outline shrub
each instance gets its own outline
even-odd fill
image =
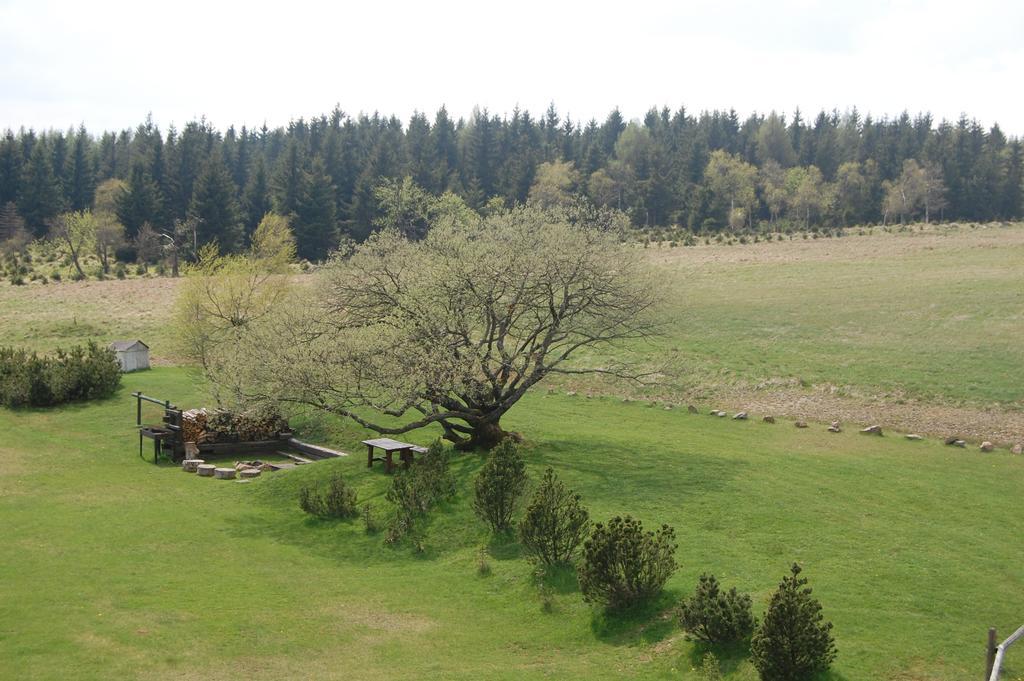
[[[42,407],[73,401],[89,400],[110,396],[119,385],[121,378],[120,368],[112,351],[91,342],[84,346],[76,346],[67,351],[58,349],[54,355],[41,357],[36,354],[12,348],[0,348],[0,404],[9,407],[31,406]]]
[[[118,263],[115,268],[114,272],[117,279],[122,280],[126,278],[127,273],[125,265],[122,263]]]
[[[357,516],[357,493],[346,484],[343,477],[339,474],[335,474],[328,482],[327,489],[321,493],[315,483],[307,484],[300,489],[299,500],[300,508],[308,514],[324,518],[347,518]]]
[[[380,526],[372,507],[371,504],[368,503],[363,505],[362,514],[361,513],[364,523],[364,527],[367,534],[375,534],[380,530]]]
[[[53,271],[50,276],[51,279],[58,282],[61,281],[62,276],[60,271],[58,270],[53,270]]]
[[[486,462],[475,482],[475,498],[473,504],[474,512],[496,532],[507,531],[510,527],[513,514],[527,483],[525,463],[515,442],[510,438],[505,438],[490,453]]]
[[[642,523],[628,516],[614,517],[606,524],[596,523],[590,537],[584,544],[584,560],[579,572],[580,587],[586,602],[602,604],[611,609],[620,609],[645,601],[658,594],[677,567],[674,556],[676,547],[674,529],[664,524],[657,532],[644,532]]]
[[[755,620],[752,614],[752,602],[749,595],[738,593],[734,587],[727,592],[721,591],[717,579],[712,575],[702,574],[693,596],[681,603],[679,614],[680,625],[687,632],[689,637],[712,644],[730,643],[744,640],[751,636],[755,626]]]
[[[552,469],[548,467],[518,527],[520,541],[528,553],[537,561],[547,565],[570,561],[590,529],[589,513],[580,503],[581,497],[565,486],[557,477]]]
[[[388,527],[386,539],[387,543],[394,543],[411,534],[416,544],[423,543],[417,536],[419,520],[437,503],[454,495],[456,487],[454,478],[449,469],[449,453],[438,440],[429,448],[427,453],[413,464],[409,469],[398,471],[393,478],[391,487],[386,494],[386,498],[395,504],[395,513]]]
[[[763,681],[800,681],[828,669],[836,655],[831,622],[823,622],[820,603],[812,597],[812,589],[806,587],[807,579],[798,578],[802,568],[795,564],[791,567],[791,575],[784,578],[771,598],[761,626],[754,634],[751,644],[752,660]]]

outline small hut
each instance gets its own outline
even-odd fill
[[[126,373],[150,368],[149,357],[149,348],[143,341],[137,340],[115,341],[111,343],[110,348],[114,351],[122,372]]]

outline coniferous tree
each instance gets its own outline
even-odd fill
[[[335,206],[335,188],[327,172],[323,160],[318,157],[313,159],[310,172],[304,173],[298,207],[296,207],[295,231],[299,257],[315,261],[324,260],[338,243],[338,229]]]
[[[250,238],[263,217],[272,210],[269,182],[263,157],[259,156],[256,161],[255,167],[249,178],[249,182],[245,189],[243,200],[245,230],[246,238]]]
[[[40,140],[34,144],[27,163],[24,167],[21,183],[22,189],[18,203],[18,211],[24,219],[29,230],[36,236],[42,236],[48,230],[48,222],[62,211],[64,207],[63,195],[56,176],[53,171],[52,159],[46,141]]]
[[[65,187],[67,202],[72,210],[81,210],[89,208],[92,204],[96,186],[92,148],[92,140],[82,125],[75,136],[68,162]]]
[[[206,162],[196,180],[188,216],[197,221],[198,238],[200,245],[216,241],[222,252],[236,252],[243,247],[243,234],[242,217],[237,201],[237,190],[225,165],[221,156],[215,152]]]
[[[126,187],[117,199],[116,204],[116,214],[119,222],[124,226],[129,237],[134,238],[145,223],[155,227],[163,227],[164,218],[163,201],[158,188],[149,175],[141,161],[134,166]]]

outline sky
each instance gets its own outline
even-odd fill
[[[656,2],[460,1],[449,0],[333,2],[120,1],[0,0],[0,128],[64,129],[84,123],[92,131],[135,127],[149,114],[162,128],[204,116],[217,128],[287,124],[288,120],[327,113],[336,105],[349,114],[380,112],[407,120],[415,109],[432,115],[443,103],[454,117],[470,115],[475,105],[501,115],[519,107],[540,116],[550,103],[574,120],[602,119],[617,105],[626,118],[640,118],[651,106],[698,110],[735,108],[740,115],[775,110],[791,115],[798,106],[807,118],[822,109],[845,111],[853,107],[877,117],[929,110],[937,120],[969,115],[987,127],[996,122],[1010,135],[1024,135],[1024,1],[812,2],[808,0]]]

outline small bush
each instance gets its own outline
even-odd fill
[[[642,523],[628,516],[612,518],[607,524],[597,523],[584,546],[583,563],[579,572],[580,587],[586,602],[602,604],[611,609],[620,609],[643,602],[658,594],[677,567],[674,555],[677,547],[673,528],[663,524],[657,532],[644,532]]]
[[[413,464],[408,470],[399,470],[392,479],[392,485],[386,494],[386,498],[395,505],[395,513],[389,525],[386,539],[387,543],[395,543],[410,534],[415,544],[420,545],[422,541],[418,534],[420,520],[435,504],[454,495],[456,488],[455,480],[449,469],[449,453],[438,440],[429,448],[427,453]]]
[[[50,279],[57,282],[61,281],[62,276],[60,271],[58,270],[53,270],[50,276]]]
[[[491,565],[485,552],[481,550],[478,556],[477,565],[477,574],[482,577],[485,577],[490,575],[492,571]]]
[[[364,527],[367,534],[376,534],[380,529],[380,525],[372,508],[371,504],[368,503],[363,506],[361,514],[364,522]]]
[[[749,595],[738,593],[734,587],[727,592],[721,591],[717,579],[712,575],[702,574],[693,596],[683,601],[679,611],[680,624],[690,638],[713,644],[730,643],[744,640],[752,635],[755,625],[755,620],[752,614],[752,602]]]
[[[490,526],[495,533],[508,530],[511,526],[512,517],[527,482],[525,463],[515,442],[510,438],[505,438],[491,451],[485,464],[475,481],[475,496],[473,507],[476,514]]]
[[[791,567],[791,575],[784,578],[770,600],[763,622],[752,638],[751,646],[752,660],[763,681],[802,681],[828,669],[836,657],[836,650],[831,632],[832,624],[823,620],[820,603],[812,597],[812,589],[806,587],[807,579],[798,578],[802,568],[795,564]]]
[[[335,474],[328,482],[327,489],[321,493],[316,483],[307,484],[300,489],[299,500],[299,507],[308,514],[323,518],[350,518],[358,514],[357,505],[357,494],[354,489],[349,488],[340,474]]]
[[[518,527],[520,541],[525,549],[537,562],[549,565],[557,563],[570,561],[589,531],[590,526],[589,513],[580,503],[580,496],[565,486],[557,477],[552,469],[548,467]]]
[[[114,273],[117,279],[122,280],[126,279],[127,273],[126,268],[123,263],[118,263],[115,268]]]

